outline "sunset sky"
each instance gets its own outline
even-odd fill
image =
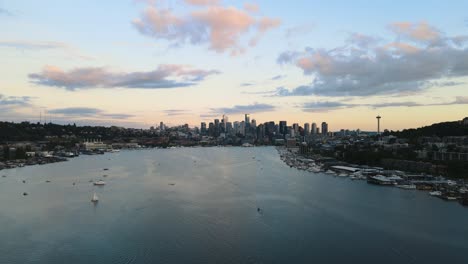
[[[0,120],[37,122],[41,113],[53,122],[150,128],[162,121],[170,125],[184,124],[197,125],[228,114],[230,121],[241,120],[245,112],[258,122],[286,120],[290,123],[328,122],[331,130],[347,129],[376,130],[375,115],[382,115],[382,128],[392,130],[421,126],[443,121],[459,120],[468,115],[468,1],[257,1],[185,0],[51,1],[0,0]]]

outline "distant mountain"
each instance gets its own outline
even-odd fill
[[[431,137],[435,136],[439,137],[452,136],[468,136],[468,117],[467,117],[460,121],[446,122],[432,124],[432,125],[414,129],[405,129],[401,131],[392,131],[388,133],[396,136],[400,138],[407,138],[412,139],[422,137]]]

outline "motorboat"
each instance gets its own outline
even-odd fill
[[[429,192],[429,195],[434,196],[441,196],[442,194],[442,192],[440,191],[433,191]]]
[[[93,183],[94,185],[101,186],[105,185],[107,183],[104,181],[100,180],[98,181]]]

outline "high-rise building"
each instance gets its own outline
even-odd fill
[[[256,120],[254,119],[252,119],[251,123],[251,127],[255,129],[257,125],[256,124]]]
[[[283,135],[287,134],[287,121],[280,121],[279,124],[279,133]]]
[[[226,122],[226,131],[224,131],[228,134],[232,134],[233,126],[232,128],[232,123],[230,122]]]
[[[206,122],[201,122],[200,131],[202,135],[206,135],[207,133],[207,129]]]
[[[380,137],[380,122],[381,116],[379,115],[376,117],[377,121],[377,133]]]
[[[326,122],[322,122],[321,127],[322,135],[327,135],[328,133],[328,124]]]
[[[256,130],[257,130],[257,139],[259,140],[263,140],[265,137],[265,126],[262,124],[258,125],[258,126]]]
[[[214,136],[219,136],[220,132],[220,120],[218,119],[214,119]]]
[[[317,124],[314,122],[312,123],[311,134],[317,134],[318,133],[317,130]]]
[[[233,126],[234,134],[238,134],[240,131],[240,122],[236,121],[233,123]]]
[[[229,122],[228,117],[227,115],[223,115],[223,122],[222,124],[224,133],[225,132],[227,132],[227,128],[226,126],[228,122]]]
[[[250,116],[249,114],[245,114],[244,127],[244,135],[248,134],[250,127]]]
[[[160,126],[160,131],[164,131],[164,127],[165,129],[164,124],[161,120],[160,124],[159,128]]]
[[[310,134],[310,123],[305,123],[304,126],[304,135],[306,136]]]
[[[295,135],[297,135],[299,131],[299,124],[298,123],[294,123],[292,127],[294,131]]]
[[[208,128],[208,135],[210,136],[214,136],[215,130],[214,123],[212,122],[210,122]]]
[[[274,136],[276,134],[275,123],[274,121],[269,121],[271,122],[267,122],[267,125],[265,129],[265,133],[269,136]]]

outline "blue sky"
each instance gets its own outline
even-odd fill
[[[228,112],[231,120],[241,119],[243,112],[248,111],[259,122],[286,120],[299,123],[327,121],[332,129],[374,129],[376,114],[382,115],[383,128],[398,129],[463,118],[468,111],[467,66],[463,63],[468,56],[468,2],[464,1],[362,1],[215,1],[211,0],[107,1],[18,1],[0,1],[0,49],[2,77],[0,81],[0,119],[37,121],[40,112],[47,113],[55,122],[86,124],[112,124],[136,127],[148,127],[161,121],[171,124],[189,123],[193,126]],[[278,60],[281,55],[288,60]]]

